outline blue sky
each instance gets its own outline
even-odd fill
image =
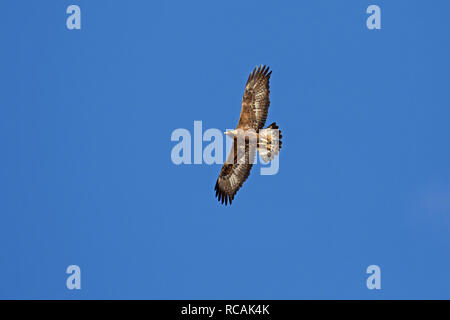
[[[9,1],[3,5],[0,26],[2,40],[0,114],[0,298],[63,299],[357,299],[450,298],[450,106],[448,92],[450,68],[449,1],[230,1],[222,2],[202,1]],[[169,157],[174,144],[169,138],[175,128],[193,129],[193,120],[201,120],[204,127],[224,130],[237,124],[244,84],[254,65],[267,64],[272,67],[270,122],[277,121],[284,134],[278,175],[261,176],[257,165],[230,208],[219,205],[213,191],[220,165],[174,165]],[[66,29],[66,7],[72,3],[81,7],[82,30]],[[371,4],[380,5],[382,30],[367,30],[365,10]],[[80,265],[82,290],[67,290],[65,269],[72,264]],[[366,289],[366,267],[373,264],[381,266],[381,290]]]

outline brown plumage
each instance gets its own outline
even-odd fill
[[[259,66],[253,70],[250,74],[247,81],[244,92],[240,117],[237,127],[234,131],[241,132],[245,132],[252,130],[256,136],[256,145],[252,143],[251,137],[244,136],[245,142],[240,148],[244,149],[239,152],[237,135],[233,137],[233,145],[225,163],[221,170],[215,186],[216,196],[221,203],[226,205],[232,202],[235,195],[249,176],[256,154],[256,149],[259,149],[262,157],[264,150],[264,158],[273,159],[281,146],[281,134],[276,123],[271,124],[268,128],[263,129],[265,124],[270,103],[269,96],[270,93],[269,82],[272,71],[269,71],[269,67],[263,66]],[[261,129],[266,130],[266,129],[277,130],[279,134],[276,141],[265,133],[264,140],[260,137],[259,133]]]
[[[250,74],[246,84],[242,101],[242,105],[240,117],[237,128],[244,129],[252,129],[257,130],[263,128],[267,117],[267,114],[270,103],[269,96],[270,92],[269,83],[272,71],[269,72],[269,67],[261,67],[255,68],[253,72]]]

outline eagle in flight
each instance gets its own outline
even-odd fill
[[[250,74],[246,83],[243,97],[240,118],[236,129],[224,132],[226,135],[233,139],[233,144],[229,154],[225,163],[222,167],[215,186],[216,196],[221,203],[226,205],[232,202],[235,195],[249,176],[257,151],[265,162],[271,161],[278,154],[281,147],[281,132],[275,122],[264,129],[265,124],[270,103],[269,98],[270,91],[269,86],[269,82],[272,71],[269,71],[269,67],[263,66],[258,66]]]

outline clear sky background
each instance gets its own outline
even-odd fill
[[[2,4],[0,20],[1,49],[0,54],[0,298],[121,299],[301,299],[306,298],[349,299],[450,298],[450,64],[449,1],[179,1],[54,1],[8,1]],[[174,165],[171,161],[171,132],[178,127],[192,130],[194,120],[203,120],[203,128],[231,129],[237,124],[244,85],[250,71],[261,63],[272,67],[270,122],[277,121],[284,134],[278,175],[261,176],[257,165],[230,208],[218,204],[213,190],[221,165]],[[66,7],[72,3],[81,6],[82,30],[66,29]],[[65,268],[72,264],[81,266],[82,290],[67,290]],[[381,6],[382,30],[366,29],[366,9],[371,3]],[[366,268],[373,263],[381,267],[381,291],[366,289]]]

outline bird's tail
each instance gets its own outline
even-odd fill
[[[281,131],[275,122],[266,128],[259,131],[258,140],[258,150],[261,157],[264,162],[268,162],[274,159],[275,156],[278,155],[279,151],[281,148],[282,144],[281,140],[282,136]]]

